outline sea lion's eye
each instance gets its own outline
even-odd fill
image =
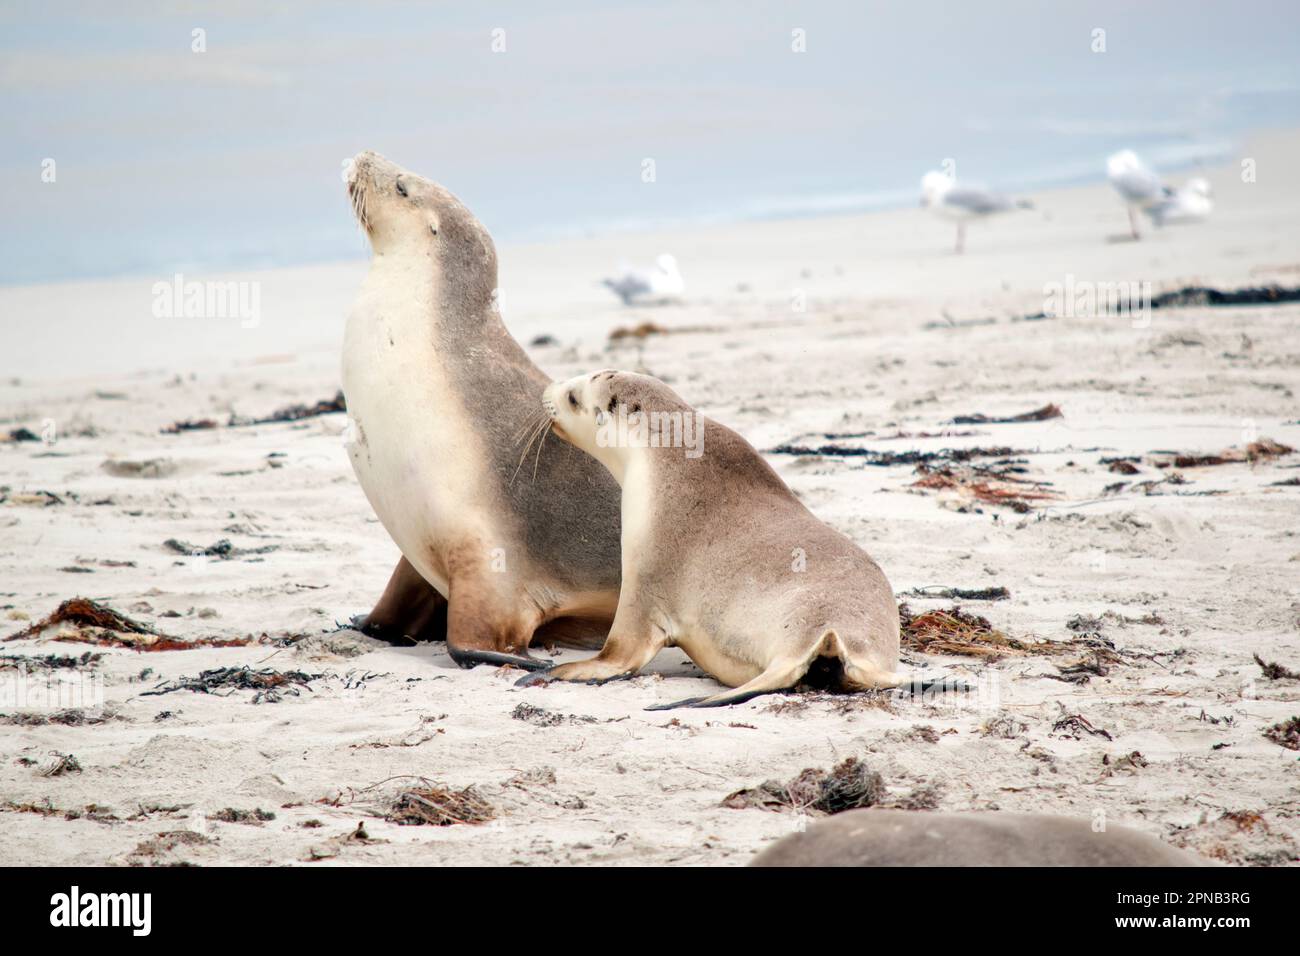
[[[576,409],[580,406],[575,396],[574,392],[570,391],[568,394],[568,399],[571,406]]]
[[[395,181],[395,188],[398,194],[403,197],[408,197],[408,192],[406,186],[399,177]]]

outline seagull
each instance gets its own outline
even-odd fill
[[[626,306],[636,301],[662,301],[681,294],[684,289],[684,282],[674,256],[665,253],[657,257],[653,268],[643,270],[631,268],[626,262],[621,264],[618,276],[602,280],[604,284],[620,297]]]
[[[1214,206],[1212,190],[1208,181],[1200,176],[1187,181],[1182,187],[1172,191],[1170,195],[1144,210],[1157,227],[1178,223],[1190,223],[1202,221],[1208,217]]]
[[[941,217],[957,222],[956,253],[964,252],[966,221],[1020,208],[1033,209],[1032,203],[976,187],[965,187],[958,185],[954,179],[939,171],[931,171],[922,178],[921,185],[922,192],[921,205],[930,209]]]
[[[1108,178],[1127,206],[1132,237],[1135,241],[1140,238],[1137,223],[1136,210],[1148,211],[1173,196],[1174,191],[1163,183],[1158,175],[1143,163],[1132,150],[1123,150],[1108,156],[1107,163]]]

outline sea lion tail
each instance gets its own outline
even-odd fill
[[[826,631],[821,644],[817,649],[817,655],[838,658],[843,668],[843,683],[846,689],[856,691],[893,688],[902,684],[905,679],[902,675],[879,667],[863,654],[859,653],[855,654],[834,630]]]
[[[813,657],[817,656],[815,652],[803,658],[786,658],[775,662],[759,675],[746,683],[719,694],[701,698],[691,698],[670,703],[650,706],[646,710],[667,710],[682,707],[715,707],[741,703],[756,696],[793,687],[807,671]]]
[[[863,690],[896,687],[904,682],[904,676],[880,668],[861,656],[852,654],[835,630],[826,630],[801,656],[781,658],[769,665],[767,669],[751,680],[737,687],[709,697],[693,698],[649,707],[648,710],[664,710],[682,707],[714,707],[741,703],[759,695],[794,687],[809,670],[815,660],[820,657],[832,657],[840,660],[848,690]]]

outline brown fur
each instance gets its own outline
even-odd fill
[[[468,492],[475,500],[436,502],[440,510],[467,514],[466,527],[489,530],[491,542],[471,533],[462,538],[423,542],[424,554],[403,556],[374,610],[358,622],[365,631],[390,640],[445,638],[457,663],[493,662],[537,666],[525,654],[535,640],[591,646],[612,618],[620,583],[618,489],[606,472],[583,454],[551,436],[545,435],[533,469],[518,475],[522,436],[539,422],[538,399],[549,378],[535,366],[506,329],[496,305],[497,257],[491,237],[470,211],[442,186],[397,167],[375,153],[359,155],[349,187],[355,210],[379,256],[386,245],[419,246],[429,262],[427,273],[419,267],[393,279],[417,301],[416,291],[437,289],[428,320],[428,340],[438,365],[427,372],[448,384],[455,400],[427,411],[431,430],[440,420],[458,422],[482,450],[481,477]],[[444,595],[415,570],[426,558],[448,581]],[[493,547],[510,554],[508,574],[486,566],[484,555]],[[371,455],[363,437],[356,454]],[[390,337],[384,348],[401,349]],[[385,321],[381,314],[363,321]]]
[[[847,689],[895,686],[899,633],[897,609],[885,575],[863,550],[811,514],[745,438],[715,421],[698,416],[704,443],[695,457],[682,447],[616,448],[600,444],[596,431],[605,416],[696,415],[695,411],[664,383],[644,375],[605,371],[553,385],[547,392],[556,433],[599,458],[623,484],[623,585],[611,635],[597,658],[556,667],[548,675],[557,679],[601,681],[634,673],[665,646],[680,646],[704,669],[736,690],[681,704],[713,705],[737,702],[758,694],[795,685],[821,655],[841,662],[840,683]],[[629,541],[626,536],[634,523],[645,538]]]

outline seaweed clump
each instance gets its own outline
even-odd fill
[[[774,811],[788,810],[831,814],[876,805],[885,796],[886,790],[882,777],[855,757],[849,757],[829,771],[815,768],[806,769],[789,782],[767,781],[756,787],[735,791],[723,799],[722,806],[732,809],[757,808]]]
[[[480,824],[495,818],[495,809],[477,791],[472,785],[459,790],[422,780],[422,785],[399,792],[386,817],[389,821],[404,825],[422,825],[445,826],[460,824]]]

